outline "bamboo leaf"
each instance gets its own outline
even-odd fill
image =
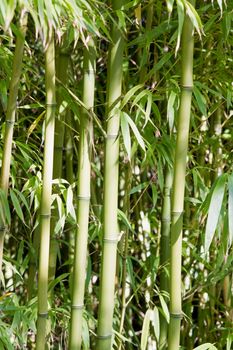
[[[150,309],[149,308],[146,312],[143,322],[142,330],[141,341],[141,350],[146,350],[148,340],[149,332],[150,323],[151,313],[154,312]]]
[[[159,293],[159,297],[163,312],[164,315],[168,324],[169,324],[170,320],[170,316],[167,304],[166,303],[163,296],[160,294]]]
[[[5,224],[5,220],[8,225],[10,225],[11,221],[11,217],[10,210],[6,194],[5,194],[4,190],[0,189],[0,199],[1,213],[0,215],[4,217],[0,218],[2,219],[4,224]]]
[[[120,120],[121,124],[121,128],[123,139],[124,145],[129,158],[130,160],[131,156],[131,141],[129,125],[124,115],[124,113],[121,113],[121,117]]]
[[[151,92],[148,93],[148,97],[147,104],[145,114],[145,122],[143,128],[144,130],[144,128],[148,122],[150,117],[152,105],[152,96]]]
[[[203,344],[193,349],[194,350],[218,350],[213,344],[209,343],[204,343],[206,344]]]
[[[21,208],[20,203],[16,195],[12,189],[10,189],[10,196],[15,210],[17,214],[23,223],[25,223],[24,218],[24,216]]]
[[[121,107],[122,108],[128,103],[131,98],[135,95],[136,91],[137,91],[143,87],[143,84],[138,84],[140,85],[137,85],[130,89],[126,94],[122,100]]]
[[[233,174],[231,174],[228,179],[228,193],[229,191],[228,198],[228,219],[229,233],[229,237],[228,242],[229,240],[229,246],[231,246],[233,241]]]
[[[129,230],[133,232],[131,225],[127,217],[124,212],[119,209],[118,210],[118,216],[119,220],[121,220]]]
[[[203,28],[201,20],[196,10],[193,6],[189,1],[184,0],[184,4],[188,15],[190,19],[193,24],[193,25],[197,31],[199,35],[200,37],[203,31]]]
[[[133,121],[129,116],[127,113],[123,112],[121,113],[124,113],[125,118],[128,123],[130,126],[136,138],[138,143],[145,152],[145,144],[141,135],[140,134],[136,125]]]
[[[182,31],[184,20],[184,6],[181,0],[177,0],[177,4],[178,20],[178,34],[176,47],[175,51],[175,55],[176,55],[179,49],[181,40]]]
[[[173,9],[174,0],[167,0],[166,3],[167,3],[167,7],[169,15],[169,18],[171,14]]]
[[[135,194],[133,193],[139,192],[144,189],[144,188],[148,186],[148,182],[143,182],[145,183],[142,183],[136,186],[131,189],[130,194]]]
[[[193,91],[195,98],[197,102],[197,104],[202,114],[206,117],[207,115],[206,105],[207,105],[205,97],[203,95],[197,87],[197,86],[194,85]]]
[[[18,191],[15,187],[14,189],[14,193],[15,191],[16,193],[19,197],[22,202],[26,208],[29,214],[30,216],[31,214],[31,212],[27,201],[25,197],[22,192]]]
[[[176,95],[174,91],[171,91],[171,92],[168,99],[167,112],[167,119],[169,124],[169,128],[171,132],[172,131],[174,123],[174,104],[176,96]]]
[[[72,186],[69,186],[67,190],[66,205],[67,215],[69,215],[70,214],[73,219],[76,220],[76,215],[73,203],[73,195]]]
[[[205,233],[205,240],[204,249],[206,253],[208,251],[212,241],[214,234],[216,230],[219,218],[225,191],[225,181],[226,177],[224,176],[220,176],[222,177],[219,177],[215,185],[212,196],[210,202],[209,210],[208,211],[208,215]]]
[[[157,307],[155,305],[153,312],[152,317],[153,315],[152,322],[154,329],[156,340],[159,341],[160,333],[160,326],[159,311]]]
[[[27,132],[27,138],[29,138],[29,137],[37,126],[41,120],[44,116],[46,111],[44,110],[33,122],[30,126]]]

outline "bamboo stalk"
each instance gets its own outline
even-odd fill
[[[69,126],[72,124],[71,113],[69,109],[66,114],[66,122],[67,124],[65,130],[65,174],[64,174],[67,181],[71,184],[73,184],[74,180],[73,161],[73,135],[71,130]],[[65,238],[68,243],[69,241],[68,248],[68,257],[70,261],[73,261],[74,255],[75,228],[70,223],[66,223],[66,231]],[[71,264],[70,266],[70,271],[71,269]]]
[[[163,267],[160,278],[160,290],[169,293],[169,279],[167,274],[165,268],[168,264],[170,256],[170,235],[171,213],[171,199],[172,175],[172,171],[167,167],[165,171],[164,197],[163,203],[162,214],[161,236],[160,247],[160,263]],[[159,349],[164,349],[167,342],[167,335],[168,325],[166,319],[161,314],[160,323],[160,330]]]
[[[168,350],[178,350],[180,342],[180,328],[182,316],[181,280],[182,244],[182,236],[183,218],[186,163],[188,144],[190,118],[193,81],[193,49],[194,45],[193,32],[193,26],[191,21],[186,13],[182,32],[181,53],[181,91],[180,106],[178,116],[177,136],[175,153],[174,174],[172,206],[171,239],[170,280],[170,318],[169,329]]]
[[[63,149],[65,130],[64,120],[66,111],[61,112],[60,110],[63,100],[63,96],[57,91],[57,111],[58,115],[55,122],[54,148],[54,156],[53,175],[53,179],[62,179],[62,167]],[[56,236],[54,231],[56,223],[59,220],[57,207],[52,211],[51,220],[51,236],[50,245],[49,268],[49,282],[51,282],[55,277],[57,257],[59,249],[59,244]],[[68,78],[68,69],[69,57],[67,53],[62,51],[62,47],[57,47],[56,66],[56,74],[59,79],[65,86]],[[52,297],[52,290],[49,291]]]
[[[71,319],[69,346],[69,350],[80,350],[82,343],[82,319],[84,304],[84,300],[86,273],[87,255],[88,231],[89,218],[90,198],[91,163],[91,154],[93,131],[92,119],[89,113],[93,110],[94,104],[95,74],[95,57],[96,57],[94,41],[90,37],[88,43],[88,48],[84,50],[84,69],[83,92],[83,101],[88,111],[82,109],[80,124],[79,156],[78,163],[78,198],[77,221],[77,232],[75,242],[74,267],[73,277],[72,294]]]
[[[40,244],[39,267],[38,290],[38,312],[37,327],[36,350],[45,350],[48,312],[48,279],[49,257],[50,233],[51,198],[52,190],[53,161],[54,147],[55,114],[56,110],[55,74],[55,59],[54,36],[52,34],[47,47],[45,55],[46,63],[45,67],[46,89],[46,110],[45,131],[44,154],[43,177],[40,214]]]
[[[127,306],[126,299],[127,275],[127,263],[128,249],[129,241],[128,243],[129,234],[129,230],[127,226],[125,229],[125,233],[123,239],[123,246],[121,250],[122,250],[122,295],[121,299],[122,303],[122,308],[121,312],[120,321],[119,333],[122,334],[124,327],[126,310]],[[125,188],[124,201],[123,210],[127,218],[130,219],[130,199],[131,181],[132,175],[131,164],[128,160],[128,163],[126,164],[125,175]],[[118,349],[121,350],[122,346],[122,340],[120,337],[119,342]]]
[[[113,313],[114,309],[114,290],[115,284],[116,262],[118,235],[118,222],[117,218],[118,204],[118,193],[119,153],[119,123],[120,119],[119,106],[119,100],[121,96],[122,80],[122,68],[124,41],[121,29],[115,23],[112,28],[112,46],[109,52],[107,83],[107,133],[105,147],[104,189],[104,200],[103,239],[102,268],[101,266],[99,308],[96,350],[107,350],[111,349]],[[113,10],[118,10],[122,7],[123,1],[112,0],[112,4]]]
[[[3,145],[3,152],[2,165],[0,179],[0,188],[4,193],[7,197],[9,187],[10,169],[12,148],[14,127],[15,120],[17,109],[17,104],[18,92],[20,80],[22,69],[22,64],[26,31],[27,29],[27,25],[28,15],[24,8],[22,9],[20,18],[19,23],[19,30],[18,35],[16,39],[16,43],[14,56],[13,60],[12,75],[10,83],[8,100],[6,116],[6,122],[4,138]],[[0,281],[2,274],[2,263],[3,255],[4,237],[6,229],[6,220],[4,217],[3,213],[1,213],[0,218]]]

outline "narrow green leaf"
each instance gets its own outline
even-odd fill
[[[136,186],[131,189],[130,194],[133,194],[142,190],[146,187],[148,186],[148,182],[143,182],[145,183],[142,183]]]
[[[23,223],[25,223],[24,218],[24,216],[21,208],[20,203],[17,197],[12,189],[10,189],[10,196],[15,210],[17,214]]]
[[[197,31],[199,35],[200,37],[203,31],[203,28],[201,20],[196,10],[192,4],[188,1],[187,0],[183,0],[184,2],[185,7],[188,15],[190,19],[193,24],[193,25]]]
[[[209,210],[208,211],[208,215],[205,233],[205,241],[204,248],[205,252],[208,252],[210,246],[215,232],[216,230],[219,218],[225,191],[225,183],[226,177],[224,176],[220,176],[217,180],[210,202]]]
[[[147,104],[145,114],[145,122],[143,128],[146,126],[149,120],[151,112],[152,104],[152,96],[151,92],[148,93],[148,97]]]
[[[209,343],[204,343],[206,344],[203,344],[193,349],[194,350],[218,350],[213,344]]]
[[[148,92],[148,90],[144,90],[140,92],[135,98],[132,104],[131,108],[135,106],[144,96],[148,95],[149,90]]]
[[[142,332],[141,339],[141,350],[146,350],[148,340],[149,332],[150,323],[151,313],[154,312],[150,309],[149,308],[146,312],[143,322]]]
[[[178,20],[178,31],[177,42],[175,51],[175,55],[176,55],[179,49],[181,40],[182,31],[184,20],[184,6],[182,1],[181,0],[177,0],[177,4]]]
[[[167,8],[169,13],[169,17],[172,12],[173,8],[174,0],[167,0],[166,2],[167,4]]]
[[[228,178],[228,215],[229,237],[229,246],[231,246],[233,241],[233,174],[231,174]]]
[[[143,87],[143,84],[138,84],[140,85],[137,85],[130,89],[126,94],[122,100],[121,108],[123,108],[134,95],[135,95],[136,91],[137,91]]]
[[[160,326],[159,311],[157,307],[155,305],[153,312],[152,324],[153,324],[155,335],[157,342],[159,341],[160,333]]]
[[[3,224],[7,223],[9,226],[11,222],[11,217],[9,205],[6,194],[5,193],[1,188],[0,190],[0,201],[1,217],[2,215],[1,219],[3,220]]]
[[[56,285],[67,278],[70,274],[71,273],[63,273],[63,274],[59,276],[54,280],[49,283],[48,290],[53,290]]]
[[[15,187],[13,190],[19,197],[22,202],[26,208],[29,214],[30,216],[31,214],[31,212],[27,201],[25,197],[22,192],[18,191]]]
[[[136,125],[133,121],[128,115],[127,113],[123,112],[125,117],[133,132],[136,138],[138,143],[145,152],[145,144],[141,135],[138,130],[137,126]]]
[[[120,120],[121,128],[123,139],[124,145],[129,158],[130,160],[131,156],[131,141],[129,125],[125,117],[124,113],[121,113],[121,117]]]
[[[163,312],[164,315],[168,324],[169,324],[170,320],[170,316],[167,304],[166,303],[163,296],[160,294],[159,293],[159,297]]]
[[[127,228],[133,232],[132,229],[131,225],[127,217],[124,212],[119,209],[118,210],[118,216],[119,220],[123,222]]]
[[[195,98],[197,102],[197,104],[201,112],[205,117],[207,116],[206,105],[207,105],[206,100],[204,96],[197,87],[198,86],[194,85],[193,91]]]
[[[83,316],[82,323],[82,334],[83,346],[83,350],[89,350],[90,348],[90,342],[89,329],[88,324],[85,318]]]
[[[176,96],[175,92],[173,91],[171,91],[171,92],[168,99],[167,112],[167,118],[169,126],[170,131],[172,131],[174,123],[174,104]]]
[[[67,214],[68,215],[70,214],[73,219],[76,220],[76,215],[73,203],[73,195],[72,186],[69,186],[67,190],[66,206]]]

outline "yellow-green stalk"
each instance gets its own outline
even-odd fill
[[[93,131],[91,112],[94,106],[95,72],[95,47],[93,39],[88,37],[88,47],[84,49],[84,68],[83,91],[83,102],[88,110],[82,109],[80,117],[80,136],[79,143],[78,166],[78,192],[77,196],[78,200],[77,217],[77,231],[75,241],[74,264],[73,273],[72,294],[71,317],[70,333],[69,346],[69,350],[80,350],[82,343],[82,317],[83,313],[87,260],[88,229],[89,219],[90,197],[91,163],[91,154]]]
[[[44,350],[46,343],[47,324],[48,312],[48,279],[49,257],[50,235],[50,225],[51,205],[52,185],[53,165],[54,143],[55,117],[56,109],[55,73],[55,57],[54,38],[53,33],[47,45],[45,56],[46,63],[45,64],[46,92],[46,109],[45,132],[44,153],[42,187],[40,214],[40,243],[39,266],[38,289],[38,314],[37,325],[36,350]]]
[[[63,107],[62,102],[63,102],[63,98],[62,94],[57,91],[57,117],[55,123],[54,149],[54,151],[53,179],[62,179],[62,170],[63,148],[64,144],[65,124],[65,120],[66,111],[63,111]],[[58,252],[59,247],[57,238],[54,231],[56,224],[59,219],[57,207],[52,211],[51,222],[51,238],[50,245],[49,268],[49,282],[53,280],[55,277],[56,264]],[[57,48],[56,63],[56,75],[59,80],[65,85],[67,80],[68,74],[68,69],[69,57],[66,51],[63,51],[62,46]]]
[[[97,341],[96,350],[111,350],[112,326],[114,306],[114,294],[116,267],[116,262],[118,235],[118,223],[117,219],[118,203],[119,145],[119,123],[120,119],[119,106],[119,101],[121,96],[122,78],[122,68],[124,41],[122,30],[115,22],[112,28],[112,45],[109,52],[109,56],[107,82],[107,133],[105,147],[104,189],[104,205],[103,234],[103,244],[102,261],[100,283],[99,311],[98,318]],[[124,1],[113,0],[112,3],[113,10],[120,10]]]
[[[12,74],[10,83],[8,100],[6,116],[6,121],[4,138],[3,145],[3,152],[2,165],[0,179],[0,188],[4,193],[5,196],[7,196],[8,192],[10,173],[11,155],[12,151],[13,135],[16,112],[17,112],[17,104],[18,92],[22,68],[23,53],[24,49],[25,38],[27,27],[27,23],[28,15],[23,8],[19,22],[19,28],[18,35],[16,39],[16,43],[13,61]],[[4,237],[6,229],[6,220],[1,212],[0,219],[0,280],[2,273],[2,261],[3,255]]]
[[[180,106],[178,115],[177,136],[175,154],[173,191],[172,202],[171,242],[170,273],[170,318],[169,329],[168,350],[179,350],[180,338],[180,328],[182,316],[181,280],[182,254],[182,238],[183,220],[184,198],[186,167],[186,162],[188,146],[189,130],[191,109],[191,105],[193,82],[193,49],[194,45],[193,32],[193,24],[186,13],[182,32],[181,51],[181,89]]]
[[[166,270],[168,266],[170,255],[170,235],[171,213],[171,198],[172,176],[172,171],[166,166],[165,173],[164,194],[162,212],[161,236],[160,245],[160,264],[163,266],[160,277],[160,288],[161,292],[169,292],[169,279]],[[167,335],[168,325],[166,320],[162,314],[160,320],[160,331],[159,348],[164,349],[167,343]]]

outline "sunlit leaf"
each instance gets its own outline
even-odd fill
[[[205,243],[204,248],[205,252],[208,252],[210,246],[216,230],[221,210],[225,191],[225,187],[226,177],[224,176],[220,176],[217,180],[212,195],[208,212],[208,216],[207,221],[205,233]]]
[[[149,334],[150,321],[151,317],[151,313],[153,313],[154,312],[150,309],[148,309],[144,317],[142,330],[141,341],[141,350],[146,350]]]

